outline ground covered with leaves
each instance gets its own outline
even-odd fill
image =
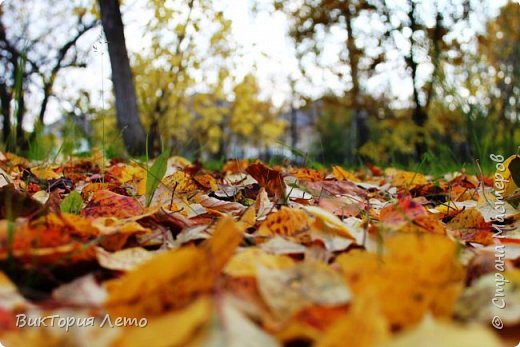
[[[61,163],[35,163],[9,153],[0,153],[0,342],[6,346],[316,346],[320,347],[347,346],[454,346],[512,346],[520,341],[520,265],[519,156],[495,157],[497,172],[488,176],[454,172],[438,178],[396,169],[368,166],[354,172],[338,166],[322,170],[239,160],[228,161],[221,170],[211,171],[180,157],[161,156],[151,163],[105,159],[99,154],[89,158],[71,158]]]

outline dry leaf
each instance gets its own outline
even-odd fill
[[[282,320],[286,319],[299,310],[307,306],[314,305],[335,306],[347,304],[351,300],[351,295],[350,291],[339,274],[323,263],[315,262],[304,262],[285,269],[277,270],[269,269],[259,266],[257,270],[257,280],[259,290],[263,298],[275,315]]]
[[[268,215],[266,219],[261,225],[258,231],[258,235],[265,236],[277,235],[288,236],[296,236],[307,231],[309,228],[310,217],[302,210],[282,206],[281,210]]]
[[[286,189],[284,181],[281,172],[276,170],[271,169],[259,162],[248,166],[246,170],[257,182],[260,186],[265,188],[269,196],[275,196],[276,199],[283,198]]]
[[[346,170],[339,166],[333,164],[332,169],[332,173],[336,178],[337,180],[342,181],[346,180],[354,182],[360,182],[360,180],[351,172]]]
[[[283,269],[288,268],[294,265],[294,261],[290,257],[281,255],[271,255],[258,248],[248,248],[233,256],[227,264],[224,270],[225,274],[236,277],[242,276],[243,277],[256,277],[258,267],[261,266],[270,269]]]
[[[108,311],[115,315],[137,317],[160,314],[169,308],[185,304],[198,295],[211,291],[220,272],[233,253],[242,239],[242,232],[232,219],[226,217],[221,219],[217,225],[212,237],[201,247],[184,247],[157,255],[134,270],[127,273],[119,279],[113,281],[108,284],[109,294],[106,304]]]
[[[100,190],[95,192],[87,205],[81,212],[82,215],[95,218],[100,217],[109,217],[126,218],[139,215],[143,213],[143,208],[139,202],[134,198],[114,193],[108,190]]]
[[[183,347],[193,340],[198,331],[208,322],[211,316],[213,305],[212,301],[207,297],[201,297],[185,308],[181,310],[172,311],[161,316],[155,317],[148,317],[148,325],[144,328],[127,328],[122,331],[121,336],[113,345],[113,347],[140,347],[144,346],[153,347]]]
[[[463,346],[466,347],[503,347],[503,345],[494,333],[488,328],[474,325],[465,327],[454,323],[442,322],[427,320],[416,329],[403,332],[395,338],[387,342],[375,345],[378,347],[428,347],[426,346],[459,347]]]

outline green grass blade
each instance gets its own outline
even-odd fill
[[[154,194],[160,182],[164,176],[166,172],[167,168],[167,163],[169,156],[169,151],[165,151],[159,156],[155,160],[152,166],[147,172],[146,191],[145,195],[146,207],[150,205]]]

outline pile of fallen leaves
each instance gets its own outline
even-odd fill
[[[0,342],[6,346],[319,346],[455,346],[513,346],[520,338],[514,331],[520,327],[520,268],[519,155],[501,162],[494,177],[477,177],[460,171],[433,179],[419,173],[372,166],[353,172],[336,165],[327,171],[234,160],[227,162],[221,171],[213,172],[179,157],[162,158],[157,164],[117,160],[106,162],[102,156],[70,159],[60,164],[34,163],[9,153],[0,153]]]

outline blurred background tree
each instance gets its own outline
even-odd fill
[[[238,40],[232,17],[224,9],[228,0],[111,1],[120,11],[111,13],[99,8],[95,0],[56,1],[64,6],[50,6],[31,0],[16,2],[6,0],[0,7],[0,92],[2,143],[4,149],[26,153],[45,135],[48,143],[61,141],[69,153],[88,151],[101,144],[110,155],[140,154],[147,137],[150,154],[158,154],[164,147],[191,158],[222,160],[227,157],[269,157],[280,154],[294,160],[306,153],[321,161],[354,165],[369,161],[383,164],[410,165],[426,161],[437,164],[440,158],[458,165],[495,152],[512,153],[520,143],[519,111],[520,5],[512,1],[325,0],[249,0],[252,18],[266,15],[284,19],[289,44],[286,49],[295,66],[281,65],[285,86],[272,84],[273,91],[266,90],[264,71],[256,65],[259,59],[271,59],[254,47],[245,48]],[[100,91],[109,97],[107,108],[98,104],[99,92],[87,91],[76,76],[82,68],[93,68],[99,62],[91,47],[98,41],[101,18],[108,40],[107,47],[114,77],[123,66],[130,66],[122,79],[114,80],[115,98],[110,97],[110,87]],[[120,28],[118,37],[108,35],[109,23],[118,20]],[[59,135],[73,132],[79,141],[71,141]],[[284,95],[283,102],[274,103],[272,94]],[[135,103],[131,94],[118,93],[118,88],[135,92]],[[77,92],[68,92],[68,85],[79,84]],[[41,10],[42,15],[36,15],[31,6]],[[142,45],[136,49],[137,34]],[[271,64],[286,64],[272,59]],[[95,81],[107,78],[100,74]],[[55,123],[49,124],[49,113]]]

